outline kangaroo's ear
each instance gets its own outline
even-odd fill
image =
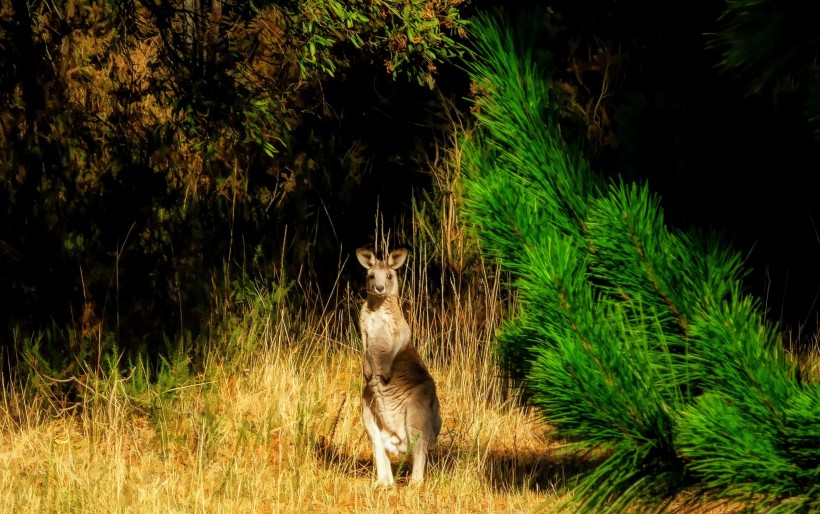
[[[362,266],[368,269],[373,268],[376,264],[376,258],[373,252],[367,249],[363,248],[356,249],[356,255],[358,260]]]
[[[389,267],[393,269],[397,269],[401,267],[404,263],[406,259],[408,253],[408,249],[400,248],[402,249],[397,249],[390,252],[387,263]]]

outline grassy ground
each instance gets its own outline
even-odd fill
[[[399,485],[389,489],[374,488],[370,445],[360,422],[360,344],[354,323],[360,294],[347,292],[340,309],[330,310],[318,305],[304,311],[290,312],[286,303],[274,300],[248,307],[244,317],[216,338],[215,348],[223,348],[223,357],[213,351],[201,373],[189,374],[184,357],[170,363],[155,383],[144,383],[138,366],[129,376],[81,377],[76,380],[82,399],[65,407],[41,392],[49,377],[33,377],[24,388],[4,390],[0,410],[0,511],[5,512],[413,512],[521,512],[554,505],[564,494],[559,491],[568,475],[577,472],[583,461],[560,449],[561,443],[550,438],[550,429],[530,411],[515,404],[514,397],[499,378],[488,342],[503,314],[497,276],[477,277],[462,298],[457,293],[447,306],[423,304],[411,293],[411,320],[421,350],[437,383],[444,425],[424,485],[408,486],[409,464],[394,460]],[[410,291],[423,289],[422,276],[410,271]]]
[[[488,272],[470,279],[468,286],[442,278],[436,290],[449,287],[447,295],[431,295],[422,255],[405,279],[409,318],[419,347],[437,383],[444,425],[423,486],[408,485],[409,464],[396,459],[397,487],[375,488],[371,449],[360,420],[361,360],[356,320],[361,294],[347,287],[326,304],[319,302],[295,311],[275,292],[259,288],[243,313],[212,338],[212,351],[199,372],[191,373],[184,353],[169,361],[160,375],[148,383],[139,364],[128,375],[82,376],[73,380],[79,399],[61,404],[57,396],[43,393],[55,385],[47,376],[33,376],[23,385],[1,389],[0,416],[0,512],[164,512],[449,512],[505,512],[554,511],[570,496],[563,487],[571,477],[593,465],[595,460],[572,452],[535,413],[515,402],[515,395],[500,378],[491,352],[491,337],[514,302],[502,295],[499,275]],[[803,375],[817,380],[817,358],[805,362]],[[718,506],[698,512],[734,512],[740,509]]]

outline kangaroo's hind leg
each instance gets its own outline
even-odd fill
[[[428,445],[423,435],[419,434],[414,442],[412,450],[413,454],[413,464],[410,482],[414,484],[421,484],[424,479],[428,449]]]
[[[435,443],[438,433],[438,428],[433,425],[438,412],[431,412],[426,408],[417,406],[408,412],[408,434],[413,455],[413,465],[411,477],[411,483],[418,484],[422,484],[426,469],[428,452]]]
[[[391,464],[386,452],[379,427],[371,405],[375,400],[371,392],[366,389],[363,395],[362,412],[364,426],[373,447],[373,458],[377,476],[377,482],[382,485],[392,485],[394,481]]]

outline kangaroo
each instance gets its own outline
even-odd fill
[[[395,271],[403,265],[407,256],[407,249],[397,249],[391,252],[386,260],[377,260],[373,252],[360,248],[356,252],[358,260],[367,270],[367,299],[362,307],[359,320],[364,350],[362,366],[365,382],[362,399],[362,411],[363,423],[372,445],[378,484],[389,485],[395,483],[387,452],[393,455],[413,453],[412,483],[419,484],[423,481],[428,450],[434,446],[441,428],[441,421],[435,383],[412,343],[410,329],[399,304],[399,282]]]

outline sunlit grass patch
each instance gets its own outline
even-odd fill
[[[388,489],[375,487],[371,448],[361,423],[360,404],[361,387],[360,346],[354,320],[358,299],[348,291],[340,309],[306,308],[289,311],[284,301],[259,302],[218,336],[199,373],[189,373],[185,353],[171,356],[152,381],[137,364],[127,375],[84,376],[78,400],[64,409],[40,387],[17,385],[3,390],[0,455],[0,511],[11,512],[428,512],[446,507],[447,512],[522,512],[554,501],[568,476],[576,472],[550,436],[550,428],[530,409],[522,408],[495,366],[491,337],[505,309],[498,298],[498,276],[487,272],[475,285],[452,294],[451,305],[421,296],[421,264],[405,280],[414,335],[439,389],[444,428],[430,459],[428,477],[420,488],[409,485],[410,462],[395,457],[393,467],[398,473],[397,486]]]

